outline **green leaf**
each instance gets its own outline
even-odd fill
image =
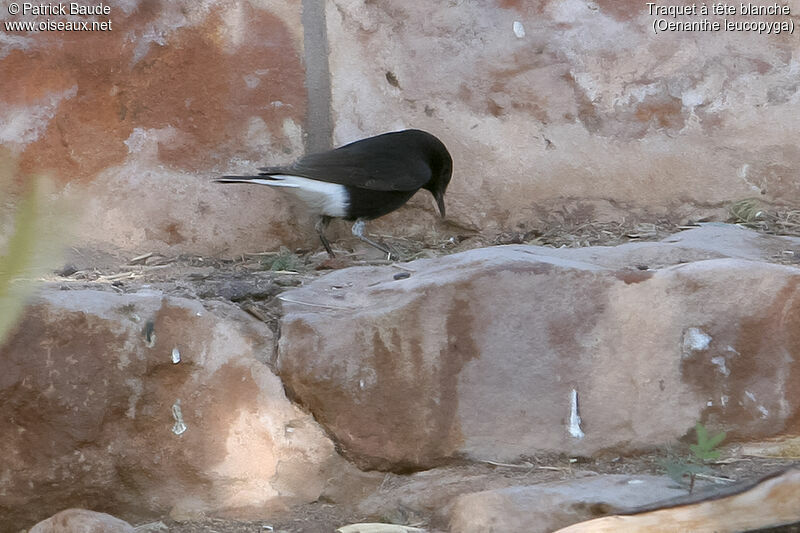
[[[722,431],[709,439],[708,444],[710,449],[716,448],[726,437],[726,432]]]
[[[16,158],[0,145],[0,346],[4,342],[11,329],[17,322],[28,299],[36,288],[36,280],[57,264],[70,223],[65,201],[50,194],[50,181],[44,177],[20,175],[16,163]]]
[[[707,440],[707,431],[705,427],[699,422],[698,422],[695,427],[698,445],[699,444],[702,448]]]
[[[702,461],[714,460],[719,458],[720,452],[716,450],[709,450],[701,446],[697,445],[690,445],[690,449],[694,454],[696,458]]]
[[[0,339],[2,339],[15,322],[22,310],[25,300],[32,290],[31,284],[16,282],[18,278],[30,273],[35,265],[36,246],[38,241],[37,236],[37,219],[39,215],[39,206],[37,200],[37,190],[34,186],[20,201],[15,215],[13,225],[14,231],[7,244],[5,254],[0,257]]]
[[[665,469],[667,474],[672,480],[681,485],[687,485],[687,476],[695,475],[699,473],[703,473],[707,471],[707,468],[701,465],[694,464],[685,462],[681,460],[673,460],[663,462],[662,465]]]
[[[726,432],[721,432],[709,438],[707,429],[702,424],[698,422],[695,427],[697,439],[697,444],[690,444],[690,449],[696,458],[702,461],[706,461],[718,459],[720,455],[719,451],[715,449],[724,439],[726,435]]]

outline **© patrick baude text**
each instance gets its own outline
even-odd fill
[[[35,3],[29,2],[10,2],[6,8],[8,14],[18,19],[8,19],[4,21],[5,31],[24,32],[61,31],[112,31],[112,22],[109,16],[111,12],[111,6],[102,3],[94,4],[86,4],[78,2]]]
[[[652,22],[653,33],[670,32],[751,32],[760,34],[775,35],[783,33],[793,34],[794,24],[789,6],[776,3],[768,5],[761,5],[749,3],[733,3],[719,2],[678,5],[660,4],[656,2],[647,2],[646,6],[649,15],[655,17]]]

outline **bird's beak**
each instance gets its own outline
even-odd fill
[[[446,214],[444,201],[443,194],[441,193],[436,193],[434,195],[441,218],[445,218],[445,214]]]

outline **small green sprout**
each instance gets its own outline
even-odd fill
[[[690,449],[698,461],[705,462],[719,459],[720,453],[716,448],[726,438],[726,433],[723,431],[711,437],[710,438],[706,428],[699,421],[695,427],[697,439],[697,444],[691,444]]]

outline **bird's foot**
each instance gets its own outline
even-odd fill
[[[387,255],[387,260],[390,261],[399,259],[399,254],[398,254],[388,246],[382,243],[378,243],[368,237],[364,234],[365,222],[363,219],[359,219],[353,226],[352,231],[353,235],[367,244],[379,250]],[[394,259],[392,259],[394,255]]]
[[[326,216],[321,216],[315,224],[315,228],[326,251],[331,259],[335,259],[335,255],[331,247],[330,243],[326,237],[324,232],[330,222],[331,218]]]
[[[386,261],[399,261],[403,259],[400,253],[390,245],[386,244],[384,245],[387,247],[386,256]]]

